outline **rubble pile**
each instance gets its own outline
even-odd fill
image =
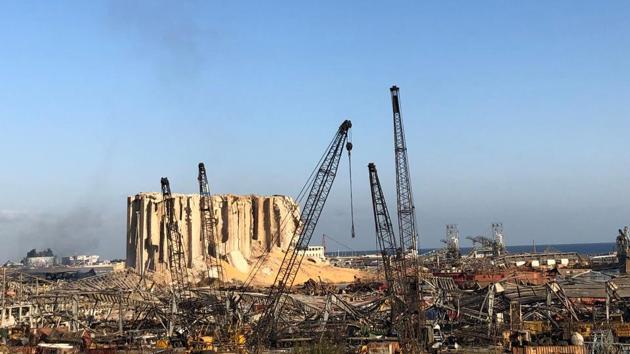
[[[142,350],[163,346],[197,348],[229,348],[235,352],[245,349],[246,339],[264,306],[267,290],[261,287],[239,288],[195,287],[174,313],[170,289],[156,284],[150,273],[141,275],[132,269],[93,276],[78,280],[48,281],[8,269],[5,276],[3,327],[12,329],[4,334],[4,340],[10,347],[25,347],[43,344],[64,344],[93,349]],[[527,347],[560,346],[555,352],[580,353],[596,345],[627,349],[626,341],[630,341],[630,329],[628,305],[630,300],[630,277],[623,275],[613,276],[590,270],[571,270],[566,269],[542,284],[534,284],[522,279],[507,277],[503,280],[482,285],[478,283],[471,287],[458,285],[453,277],[438,276],[425,272],[421,274],[419,289],[422,301],[419,305],[424,316],[417,334],[433,351],[446,351],[458,348],[482,348],[519,353]],[[278,328],[278,346],[293,347],[312,342],[329,342],[344,346],[350,353],[396,342],[396,334],[388,320],[392,304],[386,295],[387,283],[359,279],[346,283],[325,282],[320,279],[309,279],[297,286],[286,296],[281,324]]]

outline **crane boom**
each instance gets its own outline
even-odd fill
[[[375,163],[370,163],[368,166],[376,234],[383,261],[386,279],[388,283],[388,294],[392,301],[391,316],[391,322],[398,335],[404,353],[419,353],[420,349],[416,327],[418,323],[416,309],[417,305],[408,295],[414,290],[418,283],[408,280],[405,268],[405,259],[403,255],[403,250],[397,247],[391,220],[376,168]]]
[[[398,86],[393,86],[390,88],[393,111],[394,141],[396,175],[397,197],[397,204],[399,235],[401,242],[401,247],[406,251],[415,255],[418,249],[417,240],[416,219],[408,160],[406,142],[401,113],[400,108],[400,95]]]
[[[161,185],[163,200],[165,204],[166,224],[166,231],[168,258],[169,269],[171,277],[171,285],[174,297],[178,302],[187,291],[189,286],[188,281],[188,271],[186,263],[186,257],[182,234],[180,233],[175,211],[175,200],[172,196],[168,178],[164,177],[161,180]]]
[[[198,178],[200,193],[201,231],[201,239],[204,246],[203,254],[208,265],[211,275],[215,275],[219,285],[224,282],[224,275],[220,260],[221,254],[218,247],[219,243],[216,236],[216,227],[212,197],[210,193],[207,175],[204,163],[198,163]]]
[[[400,264],[398,261],[400,250],[397,246],[392,224],[388,209],[385,200],[375,164],[369,162],[368,167],[374,218],[377,239],[380,250],[384,268],[386,281],[388,282],[388,292],[392,295],[399,296],[403,296],[403,280],[400,276],[405,273],[399,268]]]
[[[278,315],[284,304],[284,295],[292,286],[305,254],[300,250],[306,250],[313,234],[336,175],[343,150],[348,136],[348,132],[352,125],[349,120],[345,120],[340,126],[316,169],[309,191],[300,216],[300,223],[288,245],[285,255],[267,299],[265,309],[255,327],[250,342],[259,352],[263,346],[273,343],[273,336],[277,335],[277,325]],[[348,142],[346,149],[351,149],[352,145]]]

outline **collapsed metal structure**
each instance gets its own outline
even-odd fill
[[[217,290],[209,287],[191,288],[190,296],[179,303],[177,317],[173,316],[171,290],[161,286],[149,276],[141,276],[130,270],[90,276],[84,279],[48,282],[18,271],[10,270],[5,273],[5,287],[11,296],[4,296],[3,320],[11,319],[13,328],[25,328],[23,335],[27,338],[34,336],[49,342],[81,343],[81,335],[86,331],[93,334],[93,348],[133,348],[154,347],[164,340],[172,347],[207,348],[229,352],[253,351],[256,347],[247,345],[246,328],[255,328],[261,313],[255,309],[266,306],[269,295],[260,289],[239,293],[232,307],[217,306]],[[630,276],[610,277],[594,271],[576,273],[566,272],[543,284],[532,284],[507,278],[499,282],[468,288],[458,286],[452,278],[422,274],[419,288],[423,295],[420,308],[426,316],[424,322],[430,331],[426,332],[423,345],[418,351],[459,347],[499,347],[505,349],[521,346],[578,343],[578,334],[592,347],[626,347],[620,343],[630,339],[630,326],[628,315],[630,300]],[[351,351],[374,342],[397,342],[403,328],[397,319],[404,319],[392,290],[380,287],[379,282],[336,285],[322,284],[314,281],[283,294],[283,309],[279,314],[283,327],[272,346],[277,348],[301,346],[321,342],[336,342]],[[219,298],[229,298],[231,291],[218,289]],[[230,318],[231,330],[222,330],[226,318]],[[34,330],[29,333],[26,328],[55,330],[51,331]],[[398,314],[392,323],[392,313]],[[230,311],[235,317],[226,316]]]

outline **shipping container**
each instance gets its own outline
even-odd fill
[[[531,347],[516,347],[512,348],[512,354],[587,354],[587,350],[585,346],[533,346]]]
[[[623,338],[630,337],[630,323],[616,323],[611,325],[614,333],[617,337]]]

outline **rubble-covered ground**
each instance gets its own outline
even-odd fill
[[[90,274],[82,279],[48,280],[13,269],[4,269],[3,311],[1,337],[7,352],[45,345],[66,345],[78,350],[157,350],[165,348],[185,348],[190,351],[217,350],[236,352],[248,350],[251,332],[266,303],[267,288],[256,283],[244,288],[237,282],[218,284],[210,282],[194,284],[175,301],[166,275],[146,272],[143,276],[130,269],[104,274]],[[627,305],[630,298],[630,277],[623,275],[608,275],[588,269],[554,269],[540,270],[545,281],[529,282],[527,278],[518,278],[518,270],[502,269],[505,279],[488,283],[457,283],[454,277],[436,276],[429,272],[423,272],[418,286],[421,296],[418,336],[427,350],[448,352],[458,350],[509,351],[514,352],[530,346],[562,347],[563,352],[579,353],[594,348],[612,352],[626,348],[625,342],[630,340],[630,312]],[[286,297],[277,318],[274,347],[300,349],[325,345],[350,352],[396,351],[397,334],[391,322],[392,306],[397,300],[388,295],[386,283],[377,276],[356,277],[356,273],[343,277],[319,270],[300,280]],[[336,272],[343,274],[346,270],[336,268]]]

